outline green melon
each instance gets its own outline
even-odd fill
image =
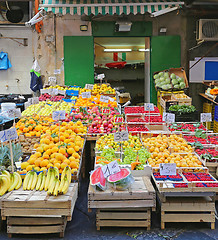
[[[98,168],[91,173],[90,178],[90,183],[92,187],[93,185],[93,187],[97,189],[95,190],[104,191],[106,188],[106,178],[105,178],[102,170],[101,167]]]

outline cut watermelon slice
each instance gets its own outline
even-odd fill
[[[123,190],[127,189],[131,185],[134,180],[131,174],[131,171],[127,168],[122,168],[120,171],[120,172],[114,174],[108,177],[107,181],[117,187],[115,188],[118,190]]]
[[[91,173],[90,178],[90,183],[92,187],[93,185],[93,187],[97,189],[95,190],[104,191],[106,188],[106,178],[105,178],[102,170],[101,167],[98,168]]]

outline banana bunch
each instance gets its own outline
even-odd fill
[[[2,170],[2,175],[0,175],[0,196],[4,195],[7,191],[11,191],[15,189],[17,189],[16,190],[20,188],[22,184],[22,179],[19,173],[16,172],[12,173],[7,172],[9,171],[4,170],[3,172]]]
[[[61,181],[58,189],[58,193],[61,194],[66,194],[69,188],[69,186],[71,182],[71,168],[68,166],[66,166],[63,171],[61,175]]]

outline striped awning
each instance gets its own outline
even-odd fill
[[[90,14],[96,15],[100,14],[104,15],[108,14],[111,15],[118,14],[116,15],[127,14],[125,15],[132,14],[143,14],[147,12],[151,13],[165,9],[165,8],[179,6],[184,4],[184,2],[177,0],[102,0],[104,1],[98,0],[43,0],[43,4],[40,5],[40,8],[44,8],[45,11],[49,12],[51,11],[56,14],[62,14],[64,15],[68,13],[72,15],[84,15],[82,14],[88,15],[92,15]]]

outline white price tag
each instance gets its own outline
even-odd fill
[[[171,123],[175,122],[175,114],[171,113],[163,112],[163,121],[168,122],[166,123]]]
[[[48,89],[40,89],[40,93],[43,94],[48,93]]]
[[[98,80],[100,80],[104,78],[105,78],[105,74],[99,74],[97,77]]]
[[[145,103],[144,106],[144,110],[147,111],[154,111],[154,104],[152,103]]]
[[[39,102],[39,97],[33,97],[32,100],[32,104],[38,104]]]
[[[48,84],[52,84],[52,83],[56,84],[56,77],[49,77],[48,82]]]
[[[8,118],[14,118],[15,116],[15,111],[14,110],[16,109],[10,109],[6,111],[6,114]]]
[[[82,92],[81,94],[82,98],[91,98],[91,92],[89,91],[87,92]]]
[[[0,131],[0,138],[1,142],[9,141],[10,140],[14,140],[18,138],[18,137],[17,133],[16,128],[12,128],[2,131]]]
[[[52,117],[54,121],[64,120],[65,118],[65,116],[66,112],[64,111],[53,111],[52,116]]]
[[[160,163],[160,175],[176,175],[176,163]]]
[[[100,97],[100,101],[103,102],[108,103],[109,99],[109,97],[107,96],[101,95]]]
[[[31,106],[33,103],[33,98],[28,98],[28,101],[27,101]]]
[[[59,69],[55,69],[54,72],[55,75],[60,74],[61,74],[61,70]]]
[[[123,131],[119,132],[115,132],[114,135],[114,142],[127,141],[129,140],[129,135],[128,131]]]
[[[66,95],[66,91],[64,90],[58,90],[58,94],[62,95]]]
[[[58,95],[59,90],[55,88],[51,89],[51,95]]]
[[[102,113],[108,115],[106,114],[110,114],[110,108],[103,108],[102,111]]]
[[[212,120],[212,118],[211,113],[201,113],[200,117],[200,121],[203,122],[211,122]]]
[[[120,168],[117,162],[118,161],[113,161],[108,164],[101,167],[105,178],[107,178],[107,177],[116,173],[120,172]]]
[[[113,98],[109,97],[109,101],[114,102],[115,100]]]
[[[114,122],[117,124],[122,124],[124,121],[124,119],[122,115],[115,115],[114,118]]]
[[[88,89],[93,90],[94,85],[92,84],[85,84],[85,88]]]

